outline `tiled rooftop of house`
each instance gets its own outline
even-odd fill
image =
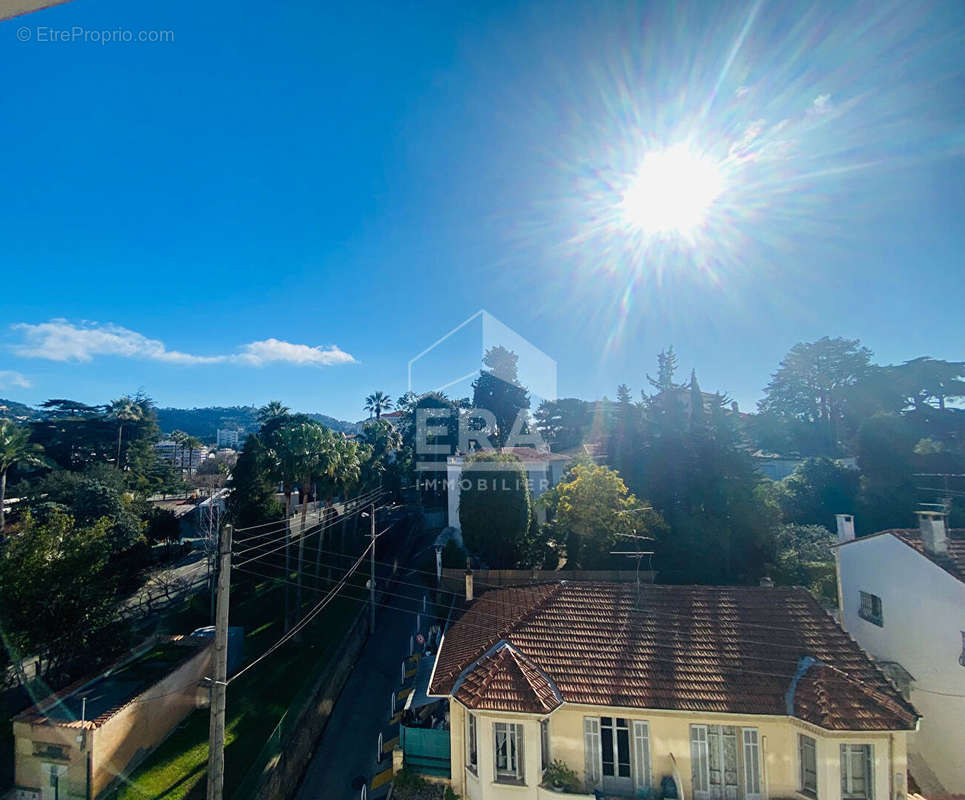
[[[474,601],[445,635],[430,689],[431,694],[451,694],[471,708],[546,713],[562,702],[640,708],[778,715],[787,715],[789,699],[795,717],[831,730],[894,730],[915,728],[916,712],[865,654],[803,588],[641,586],[638,607],[635,587],[625,583],[561,583],[491,590]]]

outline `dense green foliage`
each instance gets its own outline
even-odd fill
[[[58,679],[110,657],[125,645],[124,637],[111,630],[119,602],[141,586],[143,570],[153,562],[149,541],[177,538],[176,524],[153,511],[147,496],[181,487],[171,467],[159,461],[154,446],[161,435],[151,399],[140,395],[123,397],[99,407],[61,398],[49,400],[26,427],[12,427],[7,420],[0,422],[0,465],[13,495],[20,499],[4,522],[6,537],[0,550],[4,573],[0,581],[0,621],[10,652],[39,656],[48,678]]]
[[[18,535],[10,537],[0,553],[0,605],[5,643],[15,661],[18,655],[33,654],[41,660],[41,670],[49,677],[58,677],[63,669],[83,670],[85,662],[95,660],[91,654],[97,650],[113,651],[117,648],[116,613],[116,572],[109,566],[114,547],[111,521],[105,518],[86,525],[79,524],[67,514],[55,509],[42,521],[25,514],[18,524]]]
[[[495,430],[489,434],[490,443],[496,448],[507,444],[517,422],[520,413],[529,409],[530,401],[526,389],[519,383],[517,366],[518,356],[500,345],[486,351],[483,362],[487,368],[482,370],[473,384],[474,392],[472,406],[476,409],[484,409],[492,413],[495,419]],[[516,434],[523,432],[519,425]]]
[[[777,584],[802,586],[806,587],[820,600],[830,606],[836,605],[836,574],[831,547],[836,537],[826,528],[820,525],[784,524],[778,528],[775,538],[775,561],[771,575]]]
[[[517,566],[529,527],[531,503],[526,473],[520,460],[512,454],[484,453],[467,460],[464,466],[460,491],[459,518],[465,544],[468,550],[477,556],[491,568],[502,569]]]
[[[605,466],[585,462],[575,464],[563,481],[545,494],[539,501],[551,512],[553,536],[558,545],[564,547],[568,567],[586,569],[618,569],[633,568],[636,564],[619,555],[613,555],[612,551],[652,550],[651,546],[640,546],[641,540],[633,537],[652,537],[665,527],[662,518],[630,492],[617,472]]]

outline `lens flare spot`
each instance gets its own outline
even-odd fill
[[[671,235],[690,236],[702,225],[711,206],[724,189],[724,182],[718,165],[708,158],[695,154],[684,143],[659,151],[652,151],[645,156],[636,173],[631,179],[622,198],[621,207],[626,223],[648,235],[666,236]]]

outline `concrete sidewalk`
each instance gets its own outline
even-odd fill
[[[401,662],[408,652],[409,638],[415,628],[416,591],[412,600],[402,600],[397,596],[392,599],[391,605],[414,609],[410,613],[384,607],[378,611],[375,635],[368,640],[352,673],[339,696],[321,739],[296,795],[297,800],[358,800],[362,783],[368,784],[374,774],[391,767],[391,753],[384,759],[381,765],[376,765],[377,737],[387,720],[392,692],[399,687]],[[377,789],[369,794],[370,799],[385,792]],[[400,593],[399,588],[393,588],[392,593]]]

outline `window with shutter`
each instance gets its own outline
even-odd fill
[[[477,738],[476,719],[473,714],[467,712],[467,765],[472,772],[477,773]]]
[[[520,782],[523,778],[521,751],[522,737],[522,726],[509,723],[493,723],[494,741],[495,779],[499,781]]]
[[[591,789],[600,785],[602,773],[601,756],[600,721],[599,717],[584,717],[585,773],[586,788]]]
[[[873,749],[872,745],[842,744],[840,748],[841,764],[841,787],[843,800],[873,800]]]
[[[541,749],[541,770],[545,771],[551,765],[549,734],[549,719],[544,719],[540,721]]]
[[[817,772],[816,741],[811,737],[799,733],[800,790],[801,794],[817,799]]]
[[[634,720],[633,725],[634,777],[634,791],[643,792],[651,788],[652,783],[649,736],[649,726],[646,721]]]
[[[693,787],[694,796],[696,800],[708,800],[710,796],[710,784],[708,726],[704,725],[691,725],[691,756]]]
[[[745,800],[761,800],[762,796],[761,787],[760,756],[759,736],[756,728],[742,728],[743,751],[744,793]]]

